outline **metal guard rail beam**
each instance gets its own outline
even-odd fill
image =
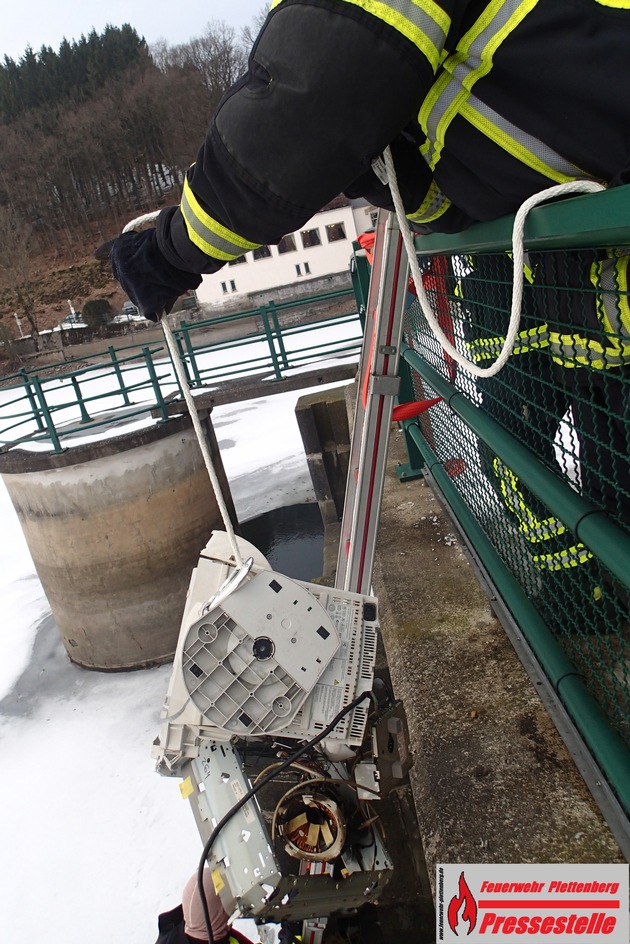
[[[163,380],[173,383],[170,374],[157,373],[154,357],[160,354],[159,368],[169,365],[169,356],[163,344],[125,346],[122,351],[133,352],[120,359],[114,346],[107,348],[110,360],[84,366],[53,378],[40,377],[40,370],[28,371],[23,369],[13,376],[20,382],[7,387],[10,399],[0,405],[0,453],[30,441],[51,439],[55,453],[62,450],[60,439],[69,434],[102,425],[101,420],[89,416],[86,405],[121,396],[125,407],[131,406],[130,395],[142,389],[153,390],[154,402],[163,421],[169,418],[161,388]],[[268,319],[271,304],[258,310],[266,324],[265,332],[206,344],[195,348],[190,335],[204,329],[199,324],[189,325],[183,322],[175,337],[184,358],[190,386],[214,385],[240,374],[247,375],[261,370],[272,371],[277,381],[282,380],[282,371],[326,358],[357,355],[362,341],[362,334],[343,340],[330,340],[287,351],[284,344],[284,336],[298,337],[303,333],[349,325],[356,319],[358,327],[362,322],[356,313],[328,316],[321,314],[317,320],[305,324],[280,327],[275,311]],[[249,351],[245,360],[220,359],[220,363],[205,366],[200,359],[207,353],[217,354],[261,344],[265,353],[254,358]],[[116,382],[110,390],[90,395],[83,395],[80,382],[112,374]],[[74,391],[74,399],[50,404],[46,401],[50,379],[56,389],[60,381]],[[79,409],[81,417],[79,425],[63,420],[57,430],[54,420],[70,408]],[[125,375],[139,369],[148,373],[148,379],[130,384]],[[314,297],[301,301],[296,307],[334,295],[352,295],[351,289]],[[36,430],[9,440],[8,436],[27,424],[35,424]],[[6,413],[7,408],[17,408],[24,403],[23,413]],[[20,391],[20,396],[13,396],[11,391]],[[237,313],[235,317],[243,317],[243,313]],[[85,363],[76,359],[73,363]]]
[[[596,193],[564,199],[533,209],[527,217],[524,230],[524,247],[528,250],[577,249],[595,246],[617,248],[630,244],[629,222],[630,218],[630,184]],[[486,223],[478,223],[458,234],[434,234],[415,237],[416,252],[421,255],[457,255],[501,251],[511,248],[513,215]]]
[[[443,377],[411,348],[405,345],[401,352],[403,358],[444,400],[475,434],[489,446],[524,483],[579,540],[583,542],[620,581],[625,587],[630,588],[630,535],[621,528],[603,511],[579,494],[531,453],[529,449],[475,405],[451,383]]]
[[[499,593],[507,605],[562,703],[578,727],[594,757],[625,810],[630,812],[630,753],[621,739],[613,729],[587,688],[583,676],[577,672],[552,635],[543,619],[507,567],[459,493],[441,462],[437,458],[422,435],[422,431],[414,421],[404,421],[405,430],[420,452],[432,476],[450,504],[457,519],[488,571]]]

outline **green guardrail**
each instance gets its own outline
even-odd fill
[[[477,379],[454,365],[436,341],[416,299],[407,308],[401,366],[401,403],[439,397],[443,400],[416,419],[402,423],[410,457],[401,475],[408,478],[423,465],[428,468],[623,810],[630,817],[630,397],[630,307],[628,272],[630,256],[630,186],[538,206],[527,218],[524,234],[526,262],[521,331],[508,364],[495,378]],[[415,242],[431,307],[459,350],[485,367],[494,362],[509,322],[513,277],[510,251],[513,217],[475,226],[458,235],[417,236]]]
[[[87,366],[85,355],[55,365],[54,376],[50,376],[50,365],[30,369],[24,368],[5,378],[0,397],[0,449],[4,451],[27,442],[49,442],[54,451],[61,451],[69,437],[87,429],[94,432],[111,423],[113,413],[123,411],[126,419],[131,420],[149,410],[156,410],[163,421],[168,421],[167,398],[180,391],[166,344],[140,344],[117,347],[110,345]],[[233,378],[267,374],[280,381],[289,370],[319,363],[326,358],[358,356],[362,342],[362,326],[359,313],[313,316],[309,309],[317,310],[332,300],[354,296],[349,288],[281,302],[271,301],[257,308],[193,321],[182,320],[174,334],[190,388],[211,388]],[[344,327],[349,337],[310,342],[314,332]],[[304,313],[302,323],[282,324],[282,314],[290,310]],[[228,335],[216,340],[212,338],[213,332]],[[295,339],[304,336],[304,344],[297,346]]]

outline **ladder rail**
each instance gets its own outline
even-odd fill
[[[408,262],[396,216],[380,211],[377,225],[364,338],[360,362],[357,396],[350,451],[350,457],[335,583],[337,588],[365,594],[371,593],[372,575],[385,472],[394,398],[398,393],[400,381],[398,372],[408,283]]]

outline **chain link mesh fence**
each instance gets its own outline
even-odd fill
[[[521,324],[513,354],[504,369],[492,378],[473,378],[446,355],[433,337],[416,299],[406,310],[405,339],[410,348],[492,420],[530,449],[531,455],[630,534],[630,304],[627,279],[630,249],[531,252],[526,258]],[[428,445],[444,467],[468,508],[547,625],[617,732],[630,747],[630,574],[625,582],[610,572],[596,556],[469,426],[442,401],[416,420]],[[512,261],[507,252],[428,256],[421,259],[424,286],[443,330],[461,352],[481,366],[490,366],[500,351],[509,319],[512,293]],[[415,400],[438,395],[415,370],[410,371]]]

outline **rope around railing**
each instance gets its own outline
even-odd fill
[[[512,252],[514,272],[511,312],[506,338],[498,358],[490,367],[481,368],[460,353],[444,334],[432,310],[423,284],[412,232],[404,210],[390,147],[384,153],[384,163],[400,229],[406,249],[418,299],[425,317],[438,343],[461,367],[474,376],[489,377],[496,375],[506,364],[511,354],[520,328],[523,285],[523,234],[526,217],[533,207],[553,198],[571,193],[597,192],[606,189],[603,185],[591,180],[573,181],[547,188],[524,201],[515,216],[512,234]],[[190,391],[181,356],[165,314],[161,320],[163,331],[183,396],[188,408],[237,566],[241,568],[243,563],[232,524],[193,397]],[[124,228],[122,233],[127,233],[155,220],[161,211],[155,211],[133,219]]]
[[[390,147],[384,153],[385,167],[400,229],[406,249],[419,303],[430,328],[439,344],[463,369],[474,376],[487,378],[496,375],[506,364],[511,354],[520,328],[524,270],[523,232],[527,214],[537,205],[558,196],[573,193],[597,192],[606,189],[599,182],[588,180],[573,181],[553,186],[535,194],[523,202],[516,214],[512,234],[512,248],[514,271],[511,313],[504,344],[497,359],[490,367],[481,368],[463,355],[445,336],[432,309],[424,288],[413,236],[400,193]]]
[[[190,390],[181,355],[176,343],[174,335],[165,313],[161,316],[161,323],[166,342],[181,390],[188,409],[212,486],[234,557],[237,568],[243,569],[243,559],[239,549],[235,533],[210,452],[207,441],[199,416],[195,401]],[[153,222],[158,215],[160,211],[155,211],[132,220],[123,229],[124,233],[138,229],[144,224]]]

